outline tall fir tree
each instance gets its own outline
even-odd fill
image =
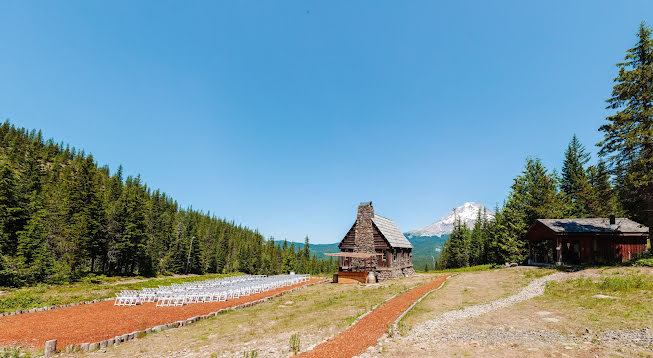
[[[585,166],[589,160],[590,156],[575,134],[574,134],[565,152],[565,158],[563,162],[562,171],[560,181],[560,187],[565,196],[569,211],[567,216],[576,217],[583,217],[587,211],[588,199],[590,192],[590,187],[586,172]]]
[[[588,167],[588,178],[590,185],[588,190],[588,194],[584,195],[586,199],[586,208],[588,216],[593,217],[608,217],[611,215],[621,215],[622,210],[619,203],[616,190],[612,187],[610,173],[604,161],[600,159],[597,165]]]
[[[443,247],[440,258],[440,267],[447,268],[467,267],[470,263],[470,232],[466,224],[461,221],[460,217],[455,217],[453,229]]]
[[[0,255],[9,255],[15,253],[18,245],[18,232],[22,230],[25,218],[25,212],[23,208],[21,195],[17,181],[16,175],[12,167],[5,161],[0,160]]]
[[[621,185],[629,186],[621,193],[626,196],[625,204],[635,204],[639,202],[638,197],[642,199],[643,208],[636,205],[625,205],[625,208],[633,218],[646,221],[648,227],[653,227],[653,41],[651,37],[651,29],[641,22],[637,35],[637,42],[633,48],[627,50],[625,61],[617,64],[619,70],[612,93],[612,97],[607,100],[608,108],[617,112],[606,118],[609,123],[603,125],[599,128],[604,134],[604,139],[597,145],[601,146],[600,155],[606,156]]]

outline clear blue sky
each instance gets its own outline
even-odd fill
[[[549,168],[559,168],[567,142],[575,132],[591,151],[602,136],[597,130],[606,115],[604,100],[609,97],[617,64],[634,42],[639,21],[653,22],[652,1],[514,1],[508,2],[262,1],[64,1],[1,1],[0,6],[0,117],[20,126],[43,129],[45,135],[91,153],[101,165],[108,164],[113,171],[122,163],[127,174],[141,174],[148,186],[162,189],[180,202],[260,230],[265,236],[300,241],[308,234],[315,243],[338,242],[354,220],[357,203],[372,200],[378,213],[394,219],[403,231],[425,226],[467,200],[491,206],[502,202],[528,155],[539,156]]]

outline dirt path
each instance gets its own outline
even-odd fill
[[[221,309],[232,307],[264,298],[305,285],[323,280],[315,278],[304,283],[222,302],[201,303],[188,305],[180,307],[156,307],[154,303],[148,303],[136,306],[114,306],[114,301],[109,301],[13,316],[0,317],[0,346],[7,345],[25,345],[37,348],[42,348],[46,340],[57,339],[59,347],[64,347],[69,344],[76,344],[88,342],[96,342],[124,334],[215,312]]]
[[[387,331],[388,325],[392,323],[417,300],[428,292],[437,288],[444,282],[449,275],[445,275],[415,288],[411,289],[400,295],[386,302],[353,325],[333,338],[317,346],[312,350],[299,355],[299,357],[306,358],[349,358],[363,353],[368,347],[376,345],[379,338],[383,336]]]

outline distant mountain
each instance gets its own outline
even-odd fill
[[[324,253],[335,253],[340,252],[338,245],[340,243],[324,244],[317,244],[309,243],[309,247],[311,254],[316,254],[317,258],[320,259],[324,257]],[[303,248],[304,244],[302,243],[294,242],[296,250]],[[276,241],[275,243],[280,246],[283,246],[283,241]],[[289,247],[293,242],[288,242]]]
[[[425,264],[428,264],[430,270],[434,268],[434,261],[437,261],[440,255],[441,248],[446,240],[448,239],[449,235],[443,235],[442,237],[434,236],[420,236],[407,238],[413,246],[412,255],[413,253],[413,264],[415,269],[420,270],[424,269]]]
[[[494,212],[486,207],[484,205],[472,202],[467,202],[464,204],[456,208],[444,216],[439,220],[425,227],[407,232],[405,235],[409,238],[418,237],[428,237],[435,236],[439,237],[450,234],[452,232],[455,218],[458,217],[471,229],[476,221],[477,215],[480,209],[482,215],[484,209],[486,210],[486,214],[489,219],[494,218]]]

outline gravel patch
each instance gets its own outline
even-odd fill
[[[566,274],[562,273],[557,273],[550,275],[535,279],[517,294],[485,304],[467,307],[459,310],[449,311],[432,320],[423,323],[415,327],[412,331],[413,335],[419,336],[424,335],[429,335],[436,328],[443,325],[447,325],[462,320],[476,317],[489,312],[516,304],[523,301],[531,299],[544,293],[546,282],[562,278]]]
[[[565,334],[553,331],[530,329],[525,330],[508,327],[498,327],[490,329],[479,329],[462,326],[447,326],[437,327],[427,341],[423,339],[417,340],[405,337],[387,338],[382,340],[379,345],[359,356],[361,358],[379,357],[384,345],[390,347],[398,344],[405,345],[428,352],[437,351],[437,347],[453,344],[468,344],[475,347],[517,342],[521,345],[536,347],[550,347],[554,344],[566,350],[575,350],[586,349],[590,347],[603,346],[622,349],[627,348],[638,348],[653,349],[653,331],[649,328],[634,330],[619,330],[593,334],[589,332],[579,336]]]

